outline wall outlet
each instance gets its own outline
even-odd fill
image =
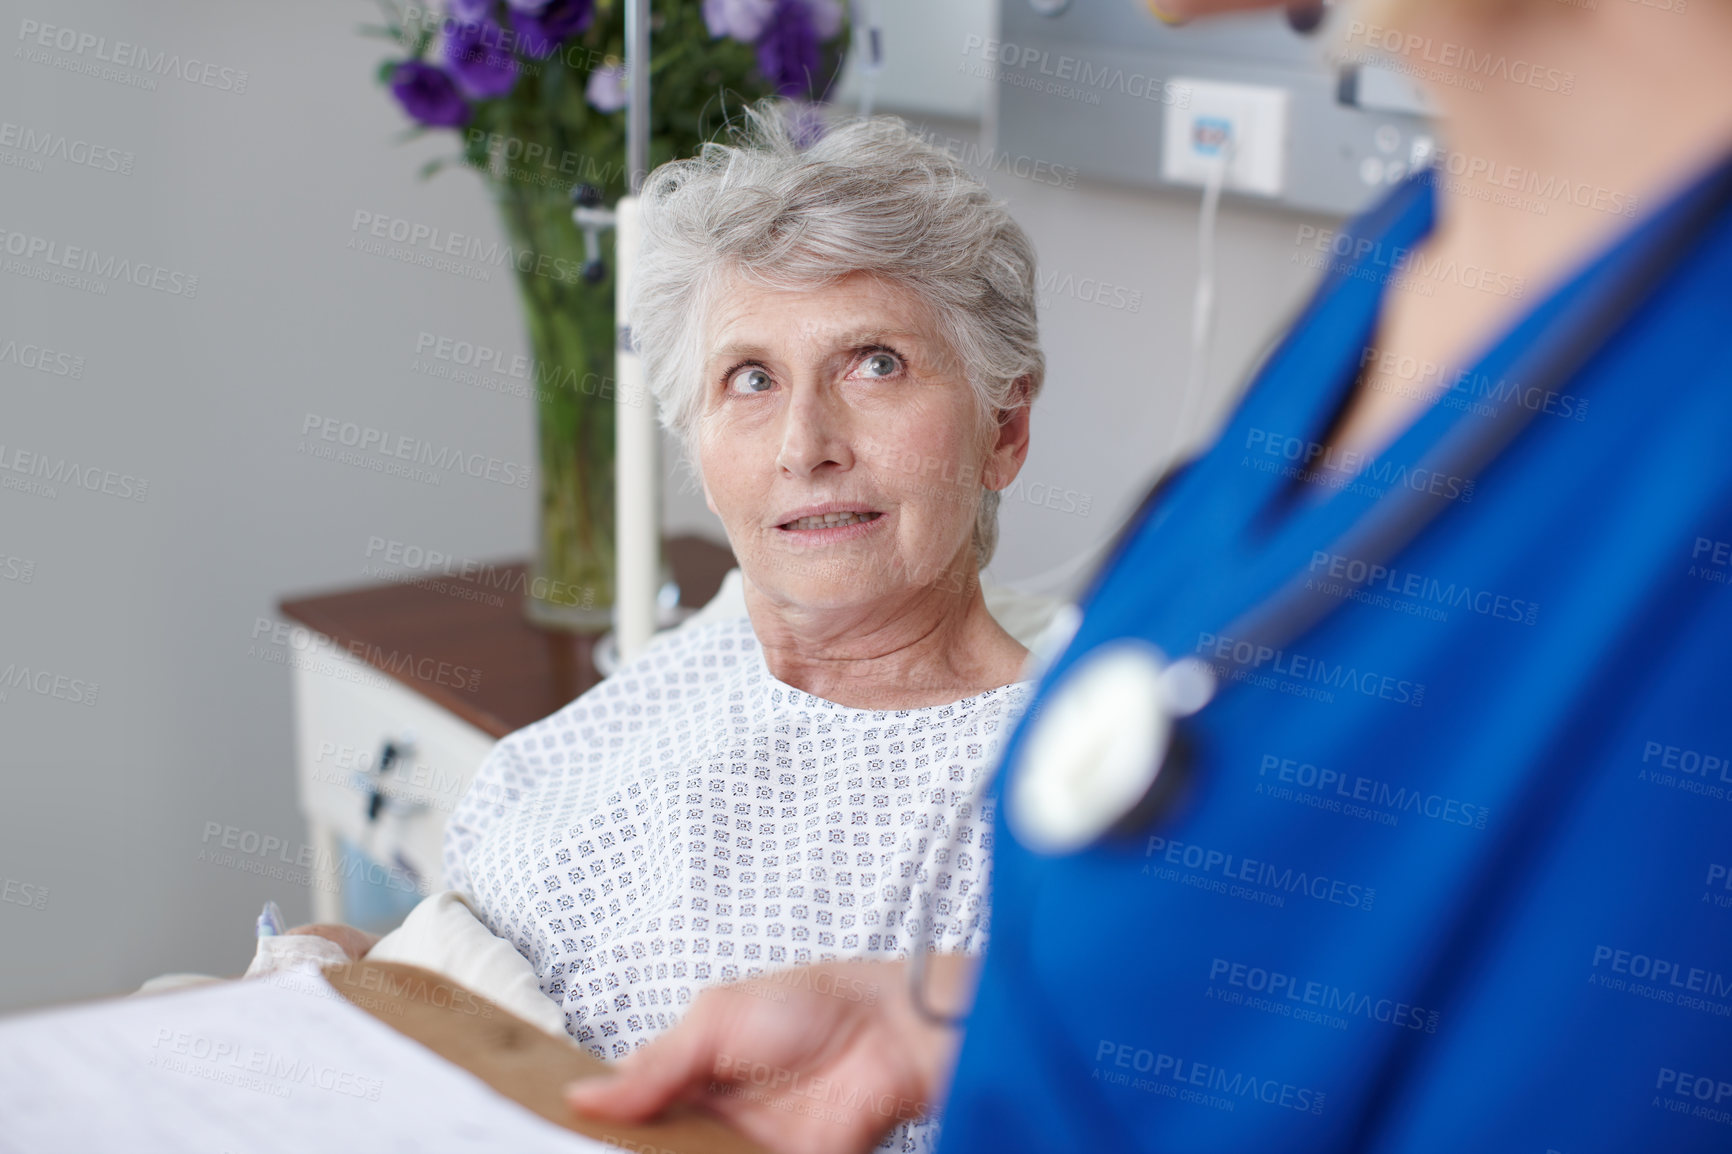
[[[1173,77],[1170,83],[1172,90],[1184,97],[1165,106],[1162,176],[1171,182],[1204,185],[1222,165],[1226,166],[1224,188],[1272,197],[1281,195],[1285,181],[1289,93],[1284,89]]]

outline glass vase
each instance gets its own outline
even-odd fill
[[[614,600],[615,546],[614,280],[610,261],[599,268],[587,268],[583,235],[573,221],[569,185],[494,181],[529,335],[538,437],[539,485],[537,549],[529,574],[523,608],[530,621],[543,628],[590,632],[608,629]],[[605,262],[611,255],[611,242],[600,250]]]

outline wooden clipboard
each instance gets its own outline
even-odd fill
[[[561,1090],[568,1081],[605,1070],[605,1064],[433,971],[399,963],[363,962],[326,967],[323,975],[346,999],[378,1020],[480,1078],[494,1090],[557,1125],[586,1136],[644,1154],[765,1154],[759,1147],[714,1118],[692,1110],[674,1111],[655,1124],[632,1126],[594,1121],[575,1115],[565,1103]]]

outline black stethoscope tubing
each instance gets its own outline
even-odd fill
[[[1512,369],[1512,375],[1542,390],[1557,389],[1579,373],[1649,298],[1674,266],[1732,203],[1732,158],[1726,159],[1687,198],[1656,243],[1644,245],[1615,291],[1591,299],[1567,322],[1542,333]],[[1380,502],[1332,544],[1333,552],[1366,560],[1365,573],[1391,559],[1454,502],[1430,491],[1405,488]],[[1337,593],[1327,597],[1305,587],[1305,576],[1298,572],[1272,594],[1234,619],[1221,634],[1278,650],[1319,623],[1349,598]],[[1536,416],[1536,409],[1504,402],[1485,423],[1459,423],[1424,460],[1438,472],[1474,481]],[[1170,810],[1194,764],[1196,735],[1182,718],[1174,718],[1164,752],[1140,798],[1093,841],[1139,834]],[[1164,473],[1144,499],[1090,585],[1089,601],[1116,567],[1177,470]],[[924,950],[914,949],[909,974],[913,1006],[922,1017],[939,1024],[960,1025],[967,1017],[935,1010],[924,998]],[[1362,588],[1369,576],[1350,582],[1352,589]]]
[[[1662,235],[1630,258],[1631,267],[1613,291],[1588,300],[1570,321],[1543,332],[1514,365],[1510,375],[1540,390],[1559,390],[1597,354],[1649,298],[1672,269],[1732,203],[1732,157],[1720,163],[1677,210],[1677,218],[1662,224]],[[1332,552],[1366,561],[1361,578],[1347,582],[1353,591],[1365,587],[1374,568],[1387,562],[1456,501],[1450,497],[1405,487],[1383,499],[1330,546]],[[1280,649],[1315,626],[1350,598],[1337,591],[1327,596],[1308,588],[1302,571],[1218,632],[1258,647]],[[1532,421],[1538,410],[1505,400],[1485,422],[1459,422],[1422,462],[1423,467],[1471,481],[1476,479]],[[1132,835],[1145,829],[1169,808],[1197,752],[1192,728],[1182,718],[1175,721],[1164,760],[1142,798],[1105,831],[1104,837]],[[1092,586],[1096,591],[1173,473],[1159,479]]]

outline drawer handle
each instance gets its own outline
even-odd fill
[[[386,799],[383,787],[385,777],[400,759],[412,752],[413,742],[406,738],[399,741],[387,739],[382,745],[373,776],[367,808],[367,822],[375,823],[383,809]]]

